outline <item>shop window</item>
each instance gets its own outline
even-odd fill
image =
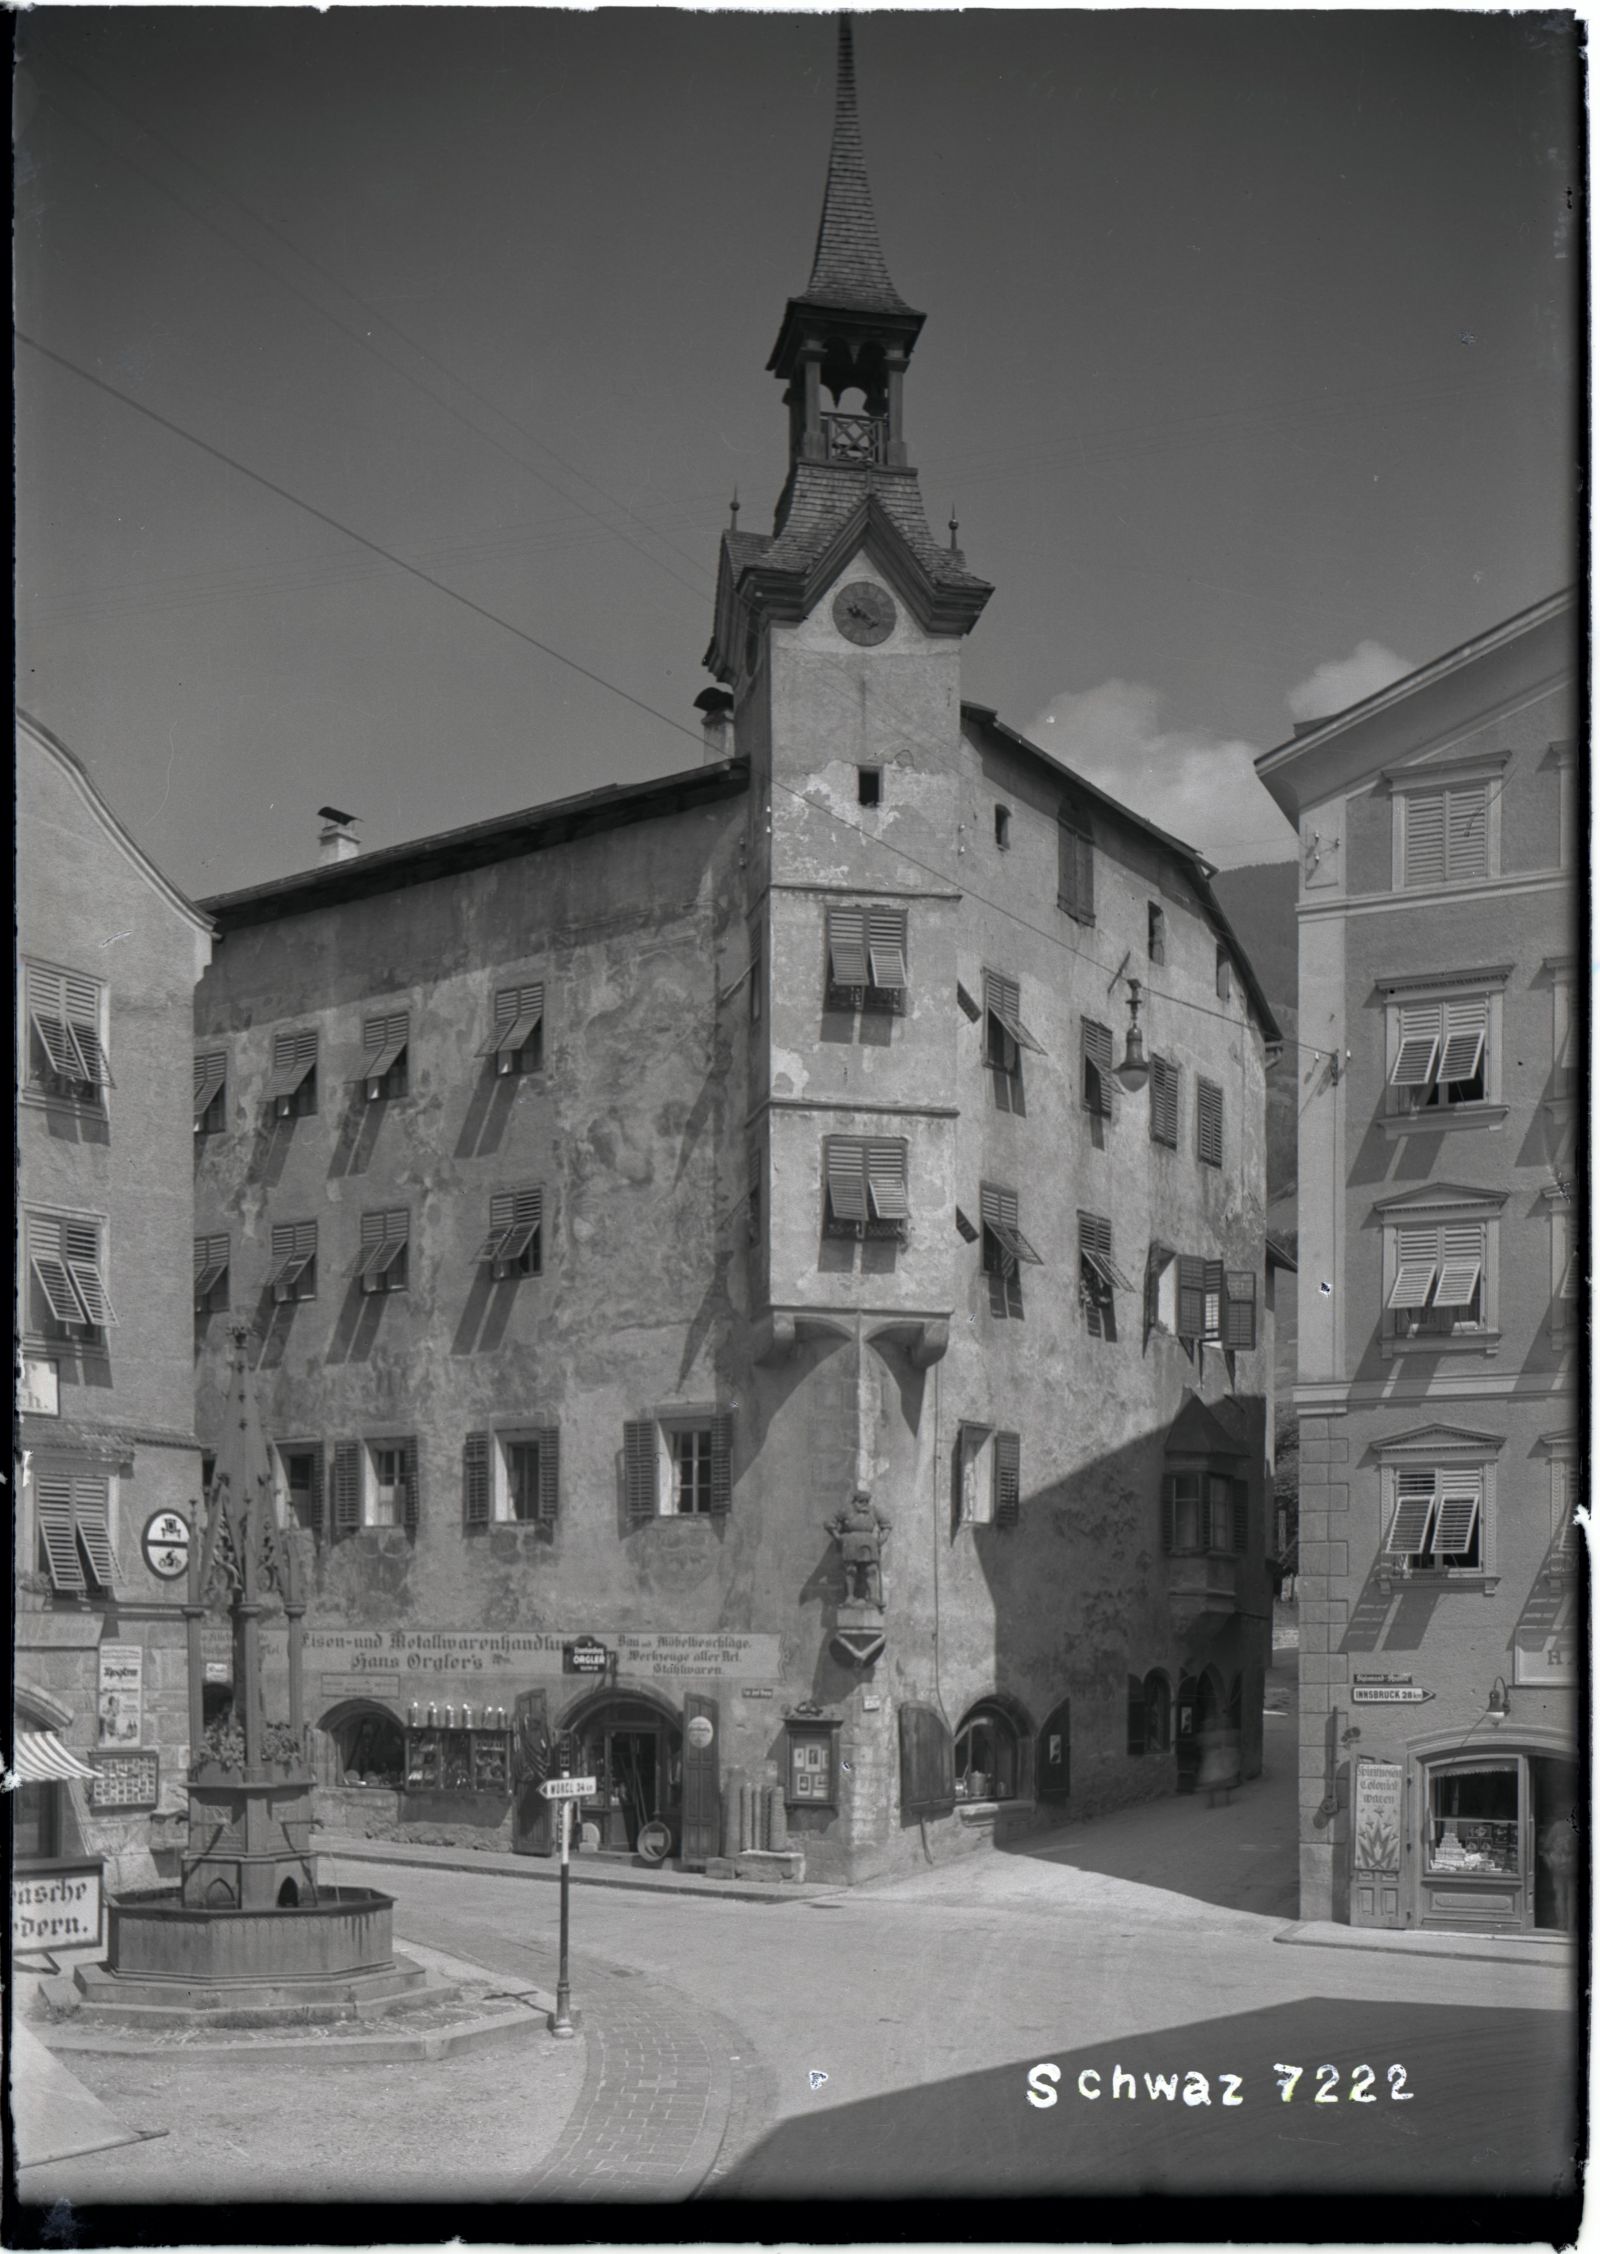
[[[1000,1706],[986,1703],[973,1708],[956,1728],[953,1740],[953,1767],[956,1800],[978,1801],[1005,1800],[1018,1796],[1019,1744],[1016,1726]]]
[[[1508,1876],[1520,1875],[1520,1763],[1515,1759],[1496,1761],[1488,1759],[1431,1770],[1428,1783],[1428,1831],[1426,1850],[1428,1873],[1447,1876],[1474,1873]]]
[[[1190,1470],[1166,1474],[1162,1490],[1162,1547],[1170,1555],[1241,1554],[1248,1547],[1248,1489],[1244,1482],[1226,1474]]]
[[[312,1444],[276,1446],[277,1489],[280,1524],[300,1530],[321,1541],[324,1531],[324,1488],[322,1447]]]
[[[1081,1019],[1082,1101],[1084,1107],[1097,1116],[1110,1117],[1113,1112],[1113,1041],[1109,1027],[1085,1017]]]
[[[1149,1102],[1150,1135],[1152,1140],[1176,1151],[1179,1139],[1180,1070],[1176,1063],[1158,1055],[1152,1055],[1150,1061]]]
[[[227,1055],[224,1050],[196,1055],[194,1059],[194,1132],[198,1135],[216,1134],[225,1131],[227,1112]]]
[[[276,1034],[273,1046],[273,1067],[266,1086],[266,1100],[278,1119],[313,1115],[317,1112],[318,1033],[312,1027]]]
[[[965,1421],[958,1428],[955,1458],[955,1514],[957,1525],[1016,1525],[1020,1516],[1020,1435]]]
[[[196,1236],[193,1241],[194,1279],[194,1304],[197,1315],[204,1316],[227,1309],[229,1302],[230,1241],[227,1232]]]
[[[493,1028],[480,1054],[493,1060],[496,1076],[503,1077],[537,1073],[543,1065],[545,989],[542,981],[498,988],[494,995]]]
[[[315,1299],[317,1284],[317,1225],[314,1220],[273,1225],[271,1232],[271,1263],[266,1281],[277,1304]]]
[[[408,1088],[409,1011],[400,1011],[366,1017],[363,1024],[363,1049],[362,1076],[367,1102],[376,1102],[405,1096]]]
[[[402,1788],[405,1782],[406,1761],[404,1732],[400,1723],[388,1713],[369,1709],[343,1718],[334,1731],[340,1778],[344,1784],[371,1787]]]
[[[901,1808],[904,1815],[913,1818],[949,1812],[956,1798],[952,1735],[944,1718],[934,1707],[918,1702],[904,1702],[898,1709]]]
[[[23,1240],[29,1283],[27,1319],[28,1335],[47,1341],[103,1342],[105,1331],[118,1322],[105,1281],[105,1223],[94,1215],[27,1212],[23,1219]]]
[[[477,1252],[477,1261],[489,1264],[495,1281],[538,1275],[542,1272],[542,1189],[535,1186],[492,1194],[489,1233]]]
[[[825,1233],[831,1236],[886,1238],[904,1242],[909,1216],[907,1168],[908,1146],[904,1141],[871,1141],[854,1137],[830,1136],[824,1142],[825,1194]]]
[[[786,1721],[785,1804],[790,1808],[835,1808],[837,1804],[837,1725]]]
[[[1386,1561],[1411,1574],[1459,1570],[1481,1572],[1483,1564],[1484,1471],[1481,1467],[1440,1468],[1402,1465],[1393,1469],[1393,1491],[1383,1549]]]
[[[1115,1291],[1131,1291],[1132,1286],[1113,1260],[1111,1224],[1107,1217],[1080,1212],[1078,1216],[1080,1273],[1080,1301],[1090,1335],[1114,1341],[1117,1335]]]
[[[362,1441],[342,1441],[335,1443],[333,1470],[333,1539],[338,1540],[371,1528],[400,1528],[414,1538],[420,1515],[417,1446],[414,1436]]]
[[[1456,1334],[1482,1336],[1488,1332],[1487,1271],[1491,1242],[1497,1234],[1497,1223],[1466,1220],[1440,1224],[1398,1223],[1385,1227],[1385,1261],[1389,1279],[1386,1304],[1390,1340],[1428,1342]]]
[[[661,1516],[724,1516],[731,1507],[732,1417],[723,1411],[673,1412],[631,1420],[624,1426],[624,1485],[629,1520],[636,1524]]]
[[[106,1052],[107,991],[101,980],[27,961],[23,966],[24,1009],[27,1032],[26,1087],[33,1092],[88,1108],[103,1108],[111,1078]]]
[[[1196,1155],[1202,1164],[1220,1168],[1223,1162],[1223,1092],[1220,1086],[1201,1077],[1197,1080],[1196,1121]]]
[[[1058,906],[1073,919],[1085,925],[1092,925],[1095,920],[1094,853],[1093,835],[1087,814],[1072,801],[1063,801],[1058,811]]]
[[[827,1007],[834,1009],[903,1012],[908,985],[907,960],[907,911],[881,906],[838,905],[826,910],[827,966]]]
[[[114,1594],[115,1573],[111,1526],[111,1488],[107,1476],[36,1465],[32,1475],[38,1570],[47,1576],[55,1593],[62,1595]]]
[[[365,1295],[404,1290],[408,1287],[409,1213],[403,1208],[362,1213],[360,1221],[360,1247],[353,1273]]]

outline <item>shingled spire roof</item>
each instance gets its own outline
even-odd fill
[[[836,110],[826,187],[811,276],[802,302],[898,312],[911,311],[894,286],[884,260],[866,170],[858,111],[851,18],[842,15],[839,21]]]

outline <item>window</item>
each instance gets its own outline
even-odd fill
[[[542,1273],[542,1188],[530,1187],[492,1194],[489,1233],[479,1249],[477,1260],[490,1265],[494,1280],[499,1281]]]
[[[1403,789],[1395,793],[1400,827],[1400,885],[1410,889],[1488,878],[1491,874],[1490,829],[1490,783],[1485,779],[1434,790]]]
[[[318,1034],[314,1028],[276,1034],[273,1047],[273,1068],[267,1084],[266,1095],[278,1118],[314,1115],[317,1109],[317,1078]]]
[[[495,992],[493,1029],[480,1054],[493,1058],[496,1075],[503,1077],[537,1072],[543,1065],[544,984],[540,982],[504,987]]]
[[[22,967],[28,1047],[26,1085],[51,1097],[83,1105],[100,1106],[111,1080],[105,1049],[106,988],[99,980],[29,962]]]
[[[827,910],[827,1005],[832,1008],[903,1011],[907,986],[907,918],[905,910],[874,906],[834,906]]]
[[[988,1275],[1016,1280],[1020,1262],[1043,1265],[1041,1257],[1020,1230],[1017,1192],[987,1182],[980,1185],[980,1210],[982,1230],[982,1269]]]
[[[227,1055],[223,1051],[196,1055],[194,1061],[194,1130],[197,1135],[222,1133],[226,1127],[226,1103]]]
[[[1457,1332],[1483,1332],[1486,1327],[1484,1286],[1489,1223],[1483,1220],[1433,1224],[1399,1224],[1387,1230],[1387,1262],[1392,1274],[1386,1305],[1390,1313],[1389,1335],[1396,1339],[1436,1337]]]
[[[360,1247],[353,1274],[359,1280],[364,1294],[406,1290],[408,1282],[408,1251],[409,1217],[406,1208],[362,1213],[360,1224]]]
[[[1430,1874],[1486,1873],[1514,1879],[1519,1874],[1522,1829],[1521,1768],[1518,1760],[1479,1758],[1430,1769],[1426,1868]]]
[[[1153,1054],[1150,1059],[1149,1106],[1151,1140],[1172,1149],[1177,1150],[1179,1137],[1179,1068],[1173,1061]]]
[[[1215,991],[1219,999],[1227,1000],[1231,998],[1232,988],[1232,968],[1231,957],[1226,944],[1218,941],[1215,952]]]
[[[1385,1560],[1409,1573],[1482,1569],[1480,1534],[1484,1478],[1482,1466],[1449,1469],[1403,1466],[1393,1469],[1393,1495],[1383,1547]]]
[[[1224,1475],[1194,1469],[1166,1474],[1162,1491],[1162,1547],[1171,1555],[1238,1554],[1248,1547],[1248,1488],[1243,1481]]]
[[[725,1515],[731,1507],[731,1416],[718,1410],[675,1412],[631,1420],[624,1426],[624,1482],[628,1518],[636,1524],[660,1516],[693,1515]]]
[[[343,1441],[335,1443],[333,1470],[333,1536],[336,1541],[368,1528],[400,1528],[414,1538],[419,1518],[417,1447],[415,1436],[361,1441]]]
[[[1388,1013],[1390,1110],[1405,1114],[1441,1110],[1458,1104],[1481,1103],[1486,1099],[1490,1008],[1487,997],[1394,1003]]]
[[[313,1220],[273,1225],[271,1232],[271,1264],[266,1281],[278,1304],[315,1298],[317,1285],[317,1225]]]
[[[226,1232],[218,1234],[196,1236],[193,1241],[195,1312],[202,1315],[226,1310],[229,1302],[228,1283],[230,1260],[230,1239]]]
[[[1020,1077],[1023,1049],[1043,1054],[1042,1046],[1027,1029],[1020,1016],[1020,988],[1017,982],[986,969],[983,975],[985,1024],[985,1061],[988,1066],[1014,1079]]]
[[[289,1445],[275,1448],[277,1475],[276,1486],[280,1524],[307,1533],[320,1541],[324,1533],[324,1471],[322,1447],[313,1444]]]
[[[907,1183],[907,1144],[903,1141],[873,1141],[831,1135],[824,1144],[826,1235],[904,1239],[909,1215]]]
[[[1082,1017],[1081,1029],[1083,1105],[1092,1113],[1109,1118],[1113,1110],[1113,1048],[1111,1032],[1105,1025]]]
[[[62,1595],[113,1594],[115,1573],[110,1527],[110,1484],[105,1474],[35,1466],[33,1479],[38,1570],[47,1575],[55,1592]]]
[[[1253,1350],[1256,1345],[1257,1278],[1254,1272],[1223,1268],[1222,1276],[1221,1317],[1220,1336],[1223,1347],[1239,1350]]]
[[[1002,851],[1008,850],[1010,845],[1011,811],[1005,805],[997,803],[993,808],[994,838],[996,846]]]
[[[790,1808],[833,1807],[837,1804],[836,1754],[838,1723],[818,1723],[787,1720],[786,1727],[785,1804]]]
[[[958,1428],[955,1461],[956,1524],[1014,1526],[1020,1519],[1020,1435],[996,1430],[980,1424],[963,1422]]]
[[[362,1075],[367,1102],[404,1097],[408,1089],[409,1011],[400,1011],[365,1018],[363,1024],[363,1052]]]
[[[1171,1692],[1168,1680],[1162,1671],[1154,1670],[1143,1678],[1130,1674],[1127,1679],[1127,1750],[1130,1756],[1165,1752],[1171,1749]]]
[[[1550,1214],[1551,1240],[1551,1284],[1550,1327],[1555,1341],[1564,1342],[1579,1326],[1578,1305],[1582,1297],[1580,1238],[1571,1196],[1557,1190],[1544,1193]]]
[[[1166,940],[1164,911],[1158,903],[1150,902],[1147,909],[1147,954],[1151,964],[1162,965],[1166,961],[1165,948]]]
[[[858,803],[864,807],[876,808],[882,804],[882,769],[875,766],[860,766],[858,770]]]
[[[1080,1300],[1090,1335],[1114,1340],[1116,1336],[1115,1290],[1132,1290],[1132,1286],[1112,1258],[1111,1222],[1107,1217],[1078,1212],[1080,1271]]]
[[[1197,1158],[1201,1163],[1219,1168],[1222,1164],[1223,1140],[1223,1096],[1221,1087],[1200,1077],[1197,1081],[1196,1140]]]
[[[1063,802],[1058,812],[1058,906],[1080,923],[1093,924],[1095,919],[1093,838],[1087,815],[1070,802]]]
[[[1018,1734],[1012,1720],[999,1706],[985,1703],[974,1707],[956,1728],[953,1744],[955,1798],[968,1801],[995,1801],[1016,1798],[1018,1787]]]
[[[553,1525],[558,1517],[560,1468],[558,1427],[545,1422],[497,1434],[475,1433],[466,1436],[463,1463],[463,1524],[470,1529],[495,1523]]]
[[[93,1339],[118,1322],[105,1284],[104,1223],[94,1216],[29,1212],[24,1218],[24,1240],[29,1276],[28,1326],[31,1335],[46,1339]]]

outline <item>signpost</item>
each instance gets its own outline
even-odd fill
[[[1426,1702],[1434,1697],[1435,1693],[1412,1684],[1368,1682],[1357,1679],[1350,1687],[1350,1703],[1355,1704],[1405,1704]]]
[[[560,1804],[560,1884],[558,1985],[555,2014],[550,2022],[550,2032],[556,2038],[570,2038],[576,2033],[570,2014],[569,1941],[570,1830],[573,1804],[596,1793],[597,1778],[563,1775],[546,1778],[539,1787],[542,1797]]]

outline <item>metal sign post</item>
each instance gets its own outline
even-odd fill
[[[592,1796],[598,1787],[596,1778],[563,1776],[547,1778],[539,1788],[543,1797],[560,1803],[560,1881],[558,1981],[555,2013],[548,2024],[553,2037],[570,2039],[575,2033],[570,2010],[569,1943],[570,1831],[574,1801]]]

